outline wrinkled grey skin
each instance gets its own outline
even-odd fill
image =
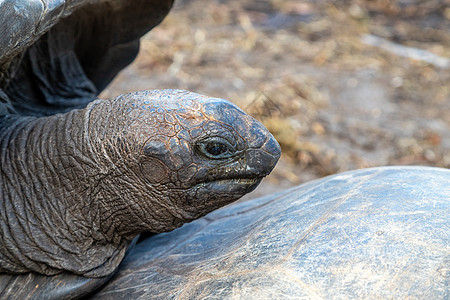
[[[37,1],[12,0],[0,2],[0,21],[2,32],[0,39],[0,243],[0,272],[14,274],[33,272],[48,275],[68,272],[89,277],[104,277],[110,275],[119,265],[130,242],[141,232],[161,232],[168,231],[235,200],[255,188],[262,178],[271,171],[280,155],[279,145],[263,126],[226,100],[214,99],[183,91],[156,91],[128,94],[112,100],[92,101],[120,70],[134,59],[139,48],[139,37],[159,23],[168,12],[173,0],[75,0]]]
[[[2,199],[0,222],[1,233],[0,250],[0,271],[11,273],[22,273],[32,271],[48,275],[56,274],[64,270],[92,277],[106,276],[114,271],[122,259],[129,243],[138,234],[146,231],[155,233],[169,231],[239,198],[254,189],[273,168],[280,155],[279,146],[271,134],[258,122],[226,100],[214,99],[184,91],[162,90],[123,95],[113,100],[101,100],[93,102],[84,109],[42,118],[8,116],[8,124],[0,130],[1,179],[0,192]],[[213,147],[222,146],[220,154],[215,153]]]

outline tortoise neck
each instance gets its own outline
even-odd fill
[[[113,271],[117,264],[110,261],[121,261],[128,242],[116,236],[113,241],[101,232],[101,214],[97,202],[93,201],[97,186],[96,182],[103,172],[99,158],[90,144],[86,127],[90,124],[85,119],[89,111],[79,110],[65,114],[41,118],[21,117],[8,117],[2,122],[0,130],[0,150],[1,172],[0,193],[2,200],[0,219],[1,232],[0,251],[0,271],[18,273],[33,271],[49,275],[67,270],[80,274],[96,276],[103,276]],[[44,251],[32,251],[37,248]]]

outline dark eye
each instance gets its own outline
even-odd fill
[[[228,147],[226,144],[218,142],[209,142],[205,147],[205,149],[209,154],[214,156],[218,156],[225,153],[229,151]]]
[[[224,159],[229,158],[237,154],[233,146],[226,140],[220,137],[211,137],[206,139],[202,140],[197,143],[196,148],[199,154],[205,157],[212,159]]]

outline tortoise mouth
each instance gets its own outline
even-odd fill
[[[229,194],[239,194],[243,195],[252,191],[259,185],[263,178],[264,177],[256,177],[252,178],[225,178],[204,182],[199,183],[194,186],[194,188],[199,189],[205,189],[211,192]]]

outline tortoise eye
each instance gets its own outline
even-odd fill
[[[229,151],[228,147],[226,144],[218,142],[210,142],[205,146],[205,150],[210,154],[214,156],[218,156],[225,153]]]
[[[236,151],[232,145],[226,140],[220,137],[210,137],[212,138],[207,138],[197,143],[196,148],[199,154],[205,157],[212,159],[222,159],[229,158],[235,155]]]

